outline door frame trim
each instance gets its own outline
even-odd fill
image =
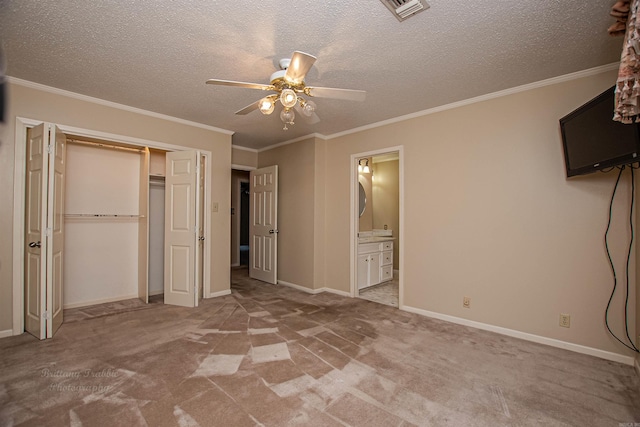
[[[405,245],[404,230],[404,145],[399,145],[380,149],[352,154],[350,158],[350,236],[349,240],[350,244],[350,296],[355,298],[358,294],[357,285],[357,237],[359,220],[358,209],[358,196],[359,192],[358,183],[358,158],[369,157],[388,153],[397,152],[399,159],[398,169],[399,189],[399,220],[398,243],[394,245],[394,250],[398,250],[399,264],[399,294],[398,309],[404,309],[404,249]]]
[[[212,158],[211,151],[128,136],[75,127],[58,123],[16,116],[15,131],[14,161],[13,236],[13,258],[12,262],[13,274],[12,302],[13,320],[13,335],[24,333],[24,232],[26,169],[26,143],[27,129],[41,123],[54,124],[64,133],[84,137],[100,139],[143,147],[154,148],[167,151],[196,150],[206,157],[206,161],[210,166]],[[211,245],[212,239],[206,239],[204,247],[204,272],[203,297],[211,298]],[[212,168],[208,167],[205,171],[205,193],[204,197],[205,213],[205,229],[211,233],[211,188]]]

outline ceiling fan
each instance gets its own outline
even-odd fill
[[[329,98],[359,101],[365,101],[366,91],[345,89],[306,86],[304,79],[307,73],[318,58],[303,52],[295,51],[290,58],[280,59],[279,64],[281,69],[271,75],[270,84],[251,83],[216,79],[210,79],[205,82],[208,84],[240,87],[274,92],[238,111],[234,114],[245,115],[257,109],[267,116],[275,110],[275,104],[279,101],[283,107],[280,117],[284,124],[284,130],[288,130],[287,125],[293,125],[295,117],[294,109],[307,119],[309,123],[314,124],[320,120],[315,112],[316,104],[308,98],[314,97],[321,98]]]

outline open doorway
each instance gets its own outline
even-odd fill
[[[250,200],[249,193],[249,185],[250,171],[232,169],[231,194],[231,267],[237,267],[248,268],[249,262],[249,247],[250,243],[249,232],[249,204]]]
[[[400,307],[400,272],[401,222],[401,160],[400,151],[364,153],[354,157],[354,173],[356,184],[354,209],[355,225],[354,235],[355,261],[354,265],[355,281],[353,291],[354,296],[390,306]]]
[[[249,181],[240,181],[240,235],[239,240],[240,248],[240,266],[249,266],[249,210],[250,196]]]

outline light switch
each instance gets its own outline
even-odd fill
[[[213,202],[212,205],[212,212],[217,213],[219,209],[218,202]]]

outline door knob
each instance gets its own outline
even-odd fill
[[[41,248],[41,241],[37,241],[39,242],[31,242],[27,245],[31,248]]]
[[[276,229],[277,230],[271,229],[273,230],[269,230],[269,234],[276,234],[280,232]]]

